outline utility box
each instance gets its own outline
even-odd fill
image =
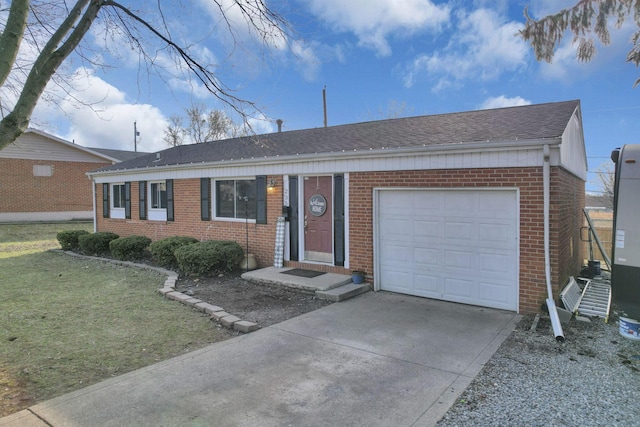
[[[624,145],[624,146],[613,151],[611,157],[615,164],[614,209],[614,234],[613,238],[611,283],[612,297],[617,306],[624,312],[624,316],[634,319],[640,319],[640,144]]]

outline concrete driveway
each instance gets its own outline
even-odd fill
[[[291,320],[114,378],[34,406],[26,410],[0,420],[0,426],[311,426],[357,425],[376,426],[433,426],[453,403],[513,329],[520,316],[510,312],[443,302],[384,292],[370,292],[352,300],[334,304]]]

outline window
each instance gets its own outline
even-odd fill
[[[244,180],[217,180],[215,183],[215,193],[216,217],[222,218],[249,219],[256,220],[256,183],[255,179],[248,179]]]
[[[151,209],[167,209],[167,199],[166,182],[158,182],[156,183],[150,183],[150,191]]]
[[[125,209],[125,184],[113,184],[112,189],[112,196],[113,208],[118,208]]]
[[[124,183],[115,183],[110,185],[110,194],[107,194],[107,199],[102,201],[104,202],[110,210],[109,217],[117,219],[130,219],[131,199],[130,201],[131,193],[130,181]]]
[[[142,181],[140,185],[141,190],[145,185],[148,189],[148,210],[144,212],[140,209],[140,217],[150,220],[167,221],[174,221],[174,204],[173,193],[174,187],[172,178],[165,181],[159,181],[147,183]]]

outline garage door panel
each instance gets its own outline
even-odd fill
[[[419,196],[413,197],[412,205],[415,209],[423,212],[427,214],[436,214],[444,209],[445,209],[445,195],[441,193],[439,194],[435,194],[431,197],[427,198],[423,197],[419,197],[420,191],[412,192]],[[399,203],[406,203],[401,199],[404,197],[400,195]]]
[[[491,216],[495,218],[511,218],[517,213],[516,196],[514,192],[504,192],[502,193],[494,192],[482,195],[478,198],[477,207],[477,211],[481,217]]]
[[[475,229],[474,224],[467,222],[457,222],[447,221],[445,225],[445,231],[444,238],[448,240],[459,240],[464,241],[475,240],[474,237],[477,233]]]
[[[441,260],[442,256],[440,249],[430,248],[423,248],[419,247],[414,249],[413,256],[413,261],[416,265],[427,268],[439,268],[442,264]]]
[[[397,245],[387,244],[382,250],[382,256],[386,259],[385,264],[389,264],[391,265],[401,263],[409,263],[413,257],[413,249],[404,245]]]
[[[390,218],[388,219],[384,219],[386,225],[384,233],[382,235],[383,238],[400,239],[404,237],[410,237],[413,233],[413,224],[411,220],[405,219]]]
[[[443,293],[442,288],[442,278],[436,275],[414,274],[414,289],[422,296],[433,298],[442,298]]]
[[[444,294],[448,297],[452,298],[456,298],[456,301],[467,300],[472,300],[476,299],[475,291],[476,287],[472,280],[466,280],[462,278],[453,278],[449,277],[444,279]]]
[[[444,206],[446,211],[456,216],[460,215],[464,216],[474,208],[474,202],[473,198],[468,196],[465,192],[457,192],[453,192],[445,193],[445,202]]]
[[[454,250],[445,250],[445,267],[453,270],[453,272],[460,270],[464,270],[467,272],[471,272],[475,265],[475,255],[472,251]]]
[[[517,310],[518,288],[518,221],[517,192],[513,190],[380,190],[376,209],[393,215],[378,215],[377,232],[379,236],[376,253],[381,289],[446,300],[512,310]]]
[[[486,274],[497,275],[495,274],[507,275],[513,272],[514,266],[512,262],[512,254],[479,253],[477,257],[478,261],[478,269],[477,267],[478,274]]]
[[[485,281],[480,281],[478,284],[479,294],[484,305],[492,306],[498,308],[507,308],[509,305],[509,300],[514,297],[510,284],[502,283],[503,284]]]
[[[442,227],[442,222],[435,220],[413,220],[413,231],[414,235],[418,238],[424,237],[431,238],[440,238]]]
[[[405,270],[405,271],[398,269],[394,270],[388,269],[383,272],[381,278],[387,285],[386,290],[397,292],[406,293],[411,290],[413,281],[413,274]]]
[[[500,242],[500,243],[513,241],[511,239],[512,235],[511,224],[502,222],[500,223],[493,223],[486,221],[482,221],[477,224],[478,230],[478,238],[487,242]]]

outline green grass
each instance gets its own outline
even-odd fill
[[[30,399],[23,406],[47,399],[138,368],[199,348],[227,337],[205,316],[184,305],[163,298],[158,292],[165,278],[150,271],[128,267],[116,266],[107,262],[83,259],[55,252],[40,252],[30,253],[4,251],[5,256],[0,256],[0,385],[14,394],[26,394]],[[4,229],[0,228],[0,242],[18,247],[21,242],[50,242],[51,230],[45,239],[33,240],[41,236],[7,238]],[[67,224],[58,224],[60,230],[67,229]],[[0,399],[0,416],[4,413]],[[11,412],[22,408],[12,407]],[[9,390],[16,386],[21,390]]]
[[[93,224],[86,222],[73,222],[71,223],[42,223],[20,224],[0,224],[0,259],[5,258],[40,252],[50,249],[59,249],[60,246],[56,238],[58,232],[64,230],[69,230],[82,229],[93,233]]]

